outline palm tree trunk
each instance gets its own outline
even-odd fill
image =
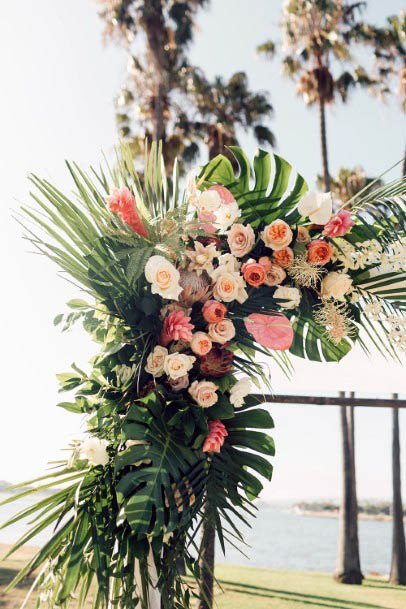
[[[342,406],[340,410],[342,436],[343,474],[343,489],[340,509],[338,554],[336,568],[334,575],[335,579],[341,583],[352,584],[361,584],[363,579],[360,565],[358,533],[358,511],[356,487],[355,460],[355,446],[354,407],[348,407]],[[343,392],[341,397],[346,397]]]
[[[213,513],[207,500],[204,509],[204,518],[202,526],[202,537],[200,549],[200,560],[199,558],[200,574],[199,589],[201,599],[199,603],[199,609],[213,609],[214,585],[215,542],[215,528],[213,520]]]
[[[401,488],[400,444],[399,429],[399,410],[395,405],[392,409],[392,468],[393,500],[392,515],[393,519],[392,526],[392,556],[390,578],[389,582],[393,585],[406,585],[406,547],[404,526],[403,519],[403,510]],[[397,399],[397,394],[394,394],[394,399]]]
[[[402,176],[406,176],[406,149],[405,147],[404,153],[402,169]]]
[[[326,125],[325,108],[325,103],[324,96],[321,90],[319,88],[319,110],[320,132],[321,150],[323,171],[323,175],[324,191],[329,193],[330,189],[330,176],[328,162],[327,135]]]

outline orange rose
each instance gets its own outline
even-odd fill
[[[330,260],[332,256],[333,252],[333,248],[331,244],[321,239],[318,239],[311,241],[307,248],[307,260],[310,262],[321,266],[327,264]]]
[[[242,270],[243,276],[246,282],[250,285],[254,287],[258,287],[264,283],[266,275],[266,270],[265,272],[264,266],[259,263],[255,262],[248,262],[242,266]]]
[[[282,249],[286,247],[291,243],[293,236],[292,230],[286,222],[280,219],[275,220],[265,227],[261,235],[261,237],[264,242],[266,246],[276,251]]]
[[[289,246],[280,250],[274,252],[273,255],[274,262],[282,268],[288,268],[292,262],[294,258],[294,252]]]
[[[202,310],[202,314],[205,320],[209,323],[215,323],[221,321],[225,316],[227,312],[227,309],[225,305],[215,300],[209,300],[204,303]]]

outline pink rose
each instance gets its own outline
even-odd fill
[[[201,356],[207,355],[211,351],[212,347],[212,341],[208,334],[204,332],[199,331],[192,335],[190,346],[194,354]]]
[[[212,452],[219,453],[222,446],[223,446],[225,438],[229,435],[224,425],[219,419],[208,422],[209,432],[206,438],[202,448],[203,452]]]
[[[215,323],[221,321],[225,316],[227,312],[227,309],[225,305],[215,300],[209,300],[204,303],[202,309],[202,314],[205,320],[209,323]]]
[[[266,275],[265,276],[264,284],[270,287],[281,284],[286,277],[286,272],[278,265],[273,263],[269,257],[264,256],[260,258],[258,262],[262,265],[265,270]]]
[[[208,190],[217,192],[220,197],[223,204],[229,204],[235,201],[235,199],[233,195],[225,186],[219,185],[213,185],[215,186],[211,186]]]
[[[348,233],[351,228],[354,224],[349,211],[344,210],[339,212],[329,220],[330,221],[326,224],[322,234],[329,237],[333,238],[337,237],[341,237]]]
[[[164,321],[163,328],[160,338],[160,342],[163,346],[167,346],[172,340],[179,341],[177,340],[190,341],[192,337],[192,330],[194,329],[194,325],[190,323],[191,318],[185,315],[184,310],[171,312]]]
[[[128,188],[123,187],[121,188],[113,188],[109,196],[106,197],[106,201],[110,211],[115,213],[139,235],[144,237],[148,234],[137,211],[134,196]]]
[[[208,408],[214,405],[218,401],[218,397],[217,390],[218,388],[216,384],[210,381],[205,380],[199,381],[195,380],[189,387],[189,392],[192,397],[197,403],[200,406],[204,408]]]
[[[188,387],[189,383],[189,376],[190,375],[186,374],[185,375],[178,378],[174,379],[169,378],[168,381],[173,391],[178,392]]]
[[[275,350],[288,350],[292,345],[294,334],[292,327],[288,318],[282,314],[269,314],[251,313],[245,320],[245,325],[246,329],[254,338],[257,343],[264,347]]]
[[[242,266],[241,271],[243,275],[245,281],[250,285],[257,288],[264,283],[266,276],[266,272],[264,266],[254,260],[250,260]]]
[[[236,333],[234,325],[232,321],[228,319],[224,319],[218,322],[209,324],[209,328],[208,332],[211,339],[215,342],[222,344],[224,344],[229,341],[234,337]]]
[[[227,234],[227,239],[230,250],[233,255],[240,258],[249,253],[253,247],[255,242],[255,233],[250,225],[245,226],[241,224],[233,224]]]

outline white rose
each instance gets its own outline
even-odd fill
[[[197,200],[196,205],[200,213],[205,214],[211,214],[217,211],[220,207],[222,202],[219,193],[214,190],[205,190],[200,196]]]
[[[351,291],[352,287],[352,280],[350,276],[345,273],[333,272],[329,272],[324,278],[321,283],[321,295],[323,299],[327,299],[332,298],[338,300],[344,300],[344,296]]]
[[[96,466],[100,465],[105,466],[108,462],[109,458],[107,450],[108,443],[106,440],[102,439],[92,436],[83,441],[80,448],[80,458],[87,460],[90,465]]]
[[[148,282],[152,284],[151,289],[152,293],[158,294],[167,299],[177,300],[183,288],[179,285],[180,276],[179,272],[172,263],[162,256],[158,255],[153,255],[148,260],[145,267],[145,276]]]
[[[251,382],[248,377],[244,377],[238,381],[230,390],[230,401],[234,406],[236,408],[240,408],[244,403],[244,398],[250,393],[251,389]]]
[[[217,227],[221,230],[225,230],[231,226],[238,218],[241,214],[241,210],[240,210],[237,202],[235,201],[226,204],[222,204],[220,208],[217,210],[215,223]]]
[[[330,192],[326,193],[321,193],[307,192],[300,200],[298,204],[298,210],[302,217],[308,217],[312,223],[320,225],[325,225],[330,219],[332,215],[332,196]]]
[[[186,375],[191,369],[196,359],[195,357],[180,353],[174,353],[167,356],[164,363],[164,371],[171,379],[175,380]]]
[[[218,259],[219,266],[220,266],[225,270],[233,272],[238,271],[241,267],[241,262],[237,260],[237,259],[232,253],[226,253],[219,256]]]
[[[154,349],[148,356],[147,361],[145,368],[146,372],[150,374],[155,377],[161,376],[164,372],[164,364],[166,359],[168,355],[168,351],[165,347],[158,345]]]
[[[282,299],[286,301],[278,303],[281,307],[289,310],[298,307],[301,299],[301,294],[300,290],[294,287],[280,286],[275,291],[273,297],[276,299]]]
[[[224,270],[224,268],[220,266],[212,273],[211,277],[214,282],[213,294],[216,299],[220,301],[229,302],[236,300],[241,304],[248,298],[248,294],[245,288],[246,284],[242,276],[237,272]]]

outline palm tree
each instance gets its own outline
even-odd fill
[[[282,21],[283,41],[283,49],[287,49],[283,61],[285,74],[297,81],[296,93],[301,96],[307,105],[317,105],[319,109],[320,137],[324,191],[330,191],[330,176],[328,154],[326,116],[326,107],[335,102],[338,96],[345,102],[352,87],[359,86],[372,86],[374,81],[361,66],[355,64],[351,56],[352,45],[362,41],[355,35],[363,23],[358,16],[364,2],[347,2],[343,0],[289,0],[284,4]],[[275,53],[275,45],[271,40],[258,47],[258,51],[270,55]],[[346,69],[341,69],[345,62]]]
[[[341,167],[336,175],[337,176],[330,176],[330,189],[340,202],[345,203],[349,201],[360,191],[367,186],[370,185],[371,190],[382,185],[382,181],[376,178],[367,176],[361,166],[357,166],[352,168]],[[322,189],[324,184],[323,177],[319,175],[317,178],[317,185]]]
[[[397,407],[392,407],[392,475],[393,497],[392,518],[393,516],[392,533],[392,555],[390,577],[390,583],[394,585],[406,585],[406,549],[405,534],[403,520],[403,511],[401,487],[400,445],[399,430],[399,411]],[[397,399],[396,393],[393,398]]]
[[[361,584],[363,579],[360,565],[358,531],[358,510],[356,486],[355,447],[355,429],[354,406],[340,406],[340,414],[342,437],[343,489],[340,509],[339,538],[337,562],[334,577],[338,582],[348,584]],[[341,397],[346,397],[343,392]]]
[[[267,124],[273,109],[265,93],[250,91],[246,74],[239,71],[227,80],[216,76],[211,83],[200,69],[190,65],[187,54],[193,35],[193,30],[198,9],[208,4],[208,0],[125,0],[98,0],[102,7],[100,14],[106,24],[105,39],[126,43],[128,51],[128,79],[117,97],[117,120],[121,137],[131,144],[134,155],[142,157],[146,140],[162,140],[166,162],[170,170],[176,157],[182,159],[187,164],[196,160],[200,153],[202,143],[207,145],[210,159],[220,152],[228,154],[226,146],[238,143],[237,129],[251,130],[260,144],[266,143],[273,144],[274,138]],[[146,45],[145,54],[139,51],[139,44]]]

